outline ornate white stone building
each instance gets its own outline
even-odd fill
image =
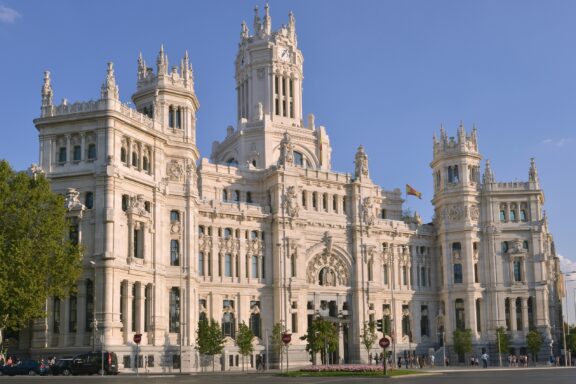
[[[58,193],[67,194],[72,235],[84,245],[84,273],[74,296],[48,301],[49,317],[21,335],[21,347],[35,355],[70,354],[100,347],[116,352],[125,370],[145,365],[150,372],[178,370],[193,371],[201,369],[195,347],[195,332],[200,318],[216,318],[227,337],[221,369],[238,369],[240,358],[233,339],[239,322],[248,323],[256,335],[255,354],[265,352],[266,336],[277,322],[293,334],[289,351],[291,365],[309,364],[304,341],[299,340],[316,315],[329,319],[339,326],[340,343],[332,361],[349,362],[367,361],[367,353],[359,340],[364,322],[382,319],[397,354],[413,348],[420,354],[440,349],[444,337],[450,351],[454,328],[471,329],[475,353],[485,348],[493,358],[497,355],[495,328],[507,327],[517,353],[525,346],[525,336],[530,329],[538,329],[549,342],[556,339],[560,321],[556,284],[559,268],[543,208],[544,198],[533,161],[526,182],[496,182],[488,161],[481,177],[481,162],[476,129],[469,133],[460,125],[456,137],[449,137],[443,129],[433,143],[432,176],[435,213],[434,223],[422,224],[419,216],[403,217],[401,190],[384,190],[370,180],[368,157],[361,145],[356,152],[354,175],[331,171],[331,144],[325,127],[316,124],[314,115],[302,116],[303,54],[298,48],[294,15],[290,14],[287,25],[273,32],[268,6],[262,19],[256,9],[252,31],[243,23],[235,64],[238,122],[221,142],[214,142],[210,159],[202,158],[196,145],[198,100],[194,90],[194,77],[187,53],[177,66],[170,68],[167,55],[161,47],[154,70],[139,56],[137,89],[132,97],[136,110],[121,102],[111,62],[98,101],[54,104],[49,72],[45,74],[40,118],[34,120],[40,136],[40,165]],[[142,333],[139,359],[132,339],[135,333]],[[98,328],[92,333],[94,317]]]

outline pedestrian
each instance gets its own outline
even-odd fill
[[[481,357],[483,364],[483,368],[487,368],[488,364],[488,357],[487,353],[483,353],[481,356]]]
[[[430,361],[431,367],[434,367],[435,363],[434,365],[435,361],[435,356],[433,355],[430,356]]]

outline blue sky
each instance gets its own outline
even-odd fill
[[[333,170],[352,173],[355,148],[364,143],[369,156],[372,179],[389,190],[409,183],[424,193],[422,201],[409,197],[405,207],[419,211],[425,220],[431,219],[432,178],[429,166],[432,153],[432,136],[442,123],[453,136],[461,119],[468,130],[476,123],[482,157],[489,158],[498,181],[526,180],[531,156],[535,158],[546,197],[546,208],[559,254],[566,259],[565,270],[576,270],[576,244],[574,225],[576,205],[570,202],[576,187],[576,22],[576,1],[333,1],[309,1],[270,1],[273,28],[287,22],[289,9],[295,12],[299,45],[304,55],[304,113],[314,112],[317,123],[326,126],[332,142]],[[254,4],[263,9],[264,3],[252,1],[20,1],[0,0],[0,38],[2,83],[0,87],[0,158],[6,158],[19,170],[38,160],[37,133],[31,121],[39,114],[43,70],[51,70],[56,101],[66,98],[71,102],[98,98],[108,61],[114,61],[121,99],[128,101],[135,88],[137,54],[141,50],[149,64],[154,63],[160,44],[164,44],[171,63],[178,62],[187,48],[195,71],[196,91],[202,105],[198,117],[198,144],[203,156],[209,156],[211,142],[224,137],[226,126],[236,124],[233,64],[243,18],[251,28]]]

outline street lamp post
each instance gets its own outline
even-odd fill
[[[93,269],[93,277],[92,290],[93,288],[92,302],[93,306],[92,311],[92,352],[95,352],[96,348],[95,349],[96,343],[96,336],[97,328],[98,324],[96,316],[96,264],[94,260],[90,260],[90,264]]]

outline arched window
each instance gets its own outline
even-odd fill
[[[234,158],[230,158],[226,161],[226,165],[233,166],[237,166],[239,165],[238,161]]]
[[[328,194],[326,193],[325,192],[322,196],[322,202],[323,210],[326,211],[328,210]]]
[[[230,228],[225,228],[224,231],[224,238],[227,239],[231,238],[232,236],[232,229]]]
[[[170,213],[170,218],[171,222],[179,222],[180,220],[180,212],[177,210],[171,210]],[[201,225],[199,228],[201,227],[204,228]]]
[[[225,312],[223,315],[222,320],[222,336],[225,337],[229,337],[233,339],[235,338],[235,318],[233,313],[229,312]]]
[[[293,152],[294,158],[294,164],[295,166],[304,167],[304,159],[303,154],[297,151],[295,151]]]
[[[526,210],[522,209],[520,212],[520,220],[524,222],[528,220],[527,219]]]
[[[454,165],[453,172],[453,182],[455,183],[459,183],[459,174],[458,165]]]
[[[461,243],[459,242],[455,242],[453,243],[452,244],[452,257],[457,259],[461,257]]]
[[[463,299],[456,299],[455,302],[455,312],[456,324],[456,328],[460,330],[464,330],[466,328],[465,321],[465,310],[464,303]]]
[[[514,210],[510,210],[510,215],[509,213],[510,219],[510,221],[515,222],[516,220],[516,211]]]
[[[303,190],[301,196],[303,210],[307,208],[307,192]]]
[[[134,167],[138,167],[138,155],[134,150],[132,153],[132,166]]]
[[[449,183],[453,183],[454,182],[454,178],[452,166],[449,166],[448,169],[448,181]]]
[[[181,128],[181,125],[182,111],[181,107],[179,107],[176,109],[176,113],[175,126],[177,128]]]
[[[174,128],[175,120],[175,113],[173,105],[169,106],[169,124],[168,124],[170,128]]]
[[[255,336],[260,338],[261,336],[261,317],[259,313],[253,313],[250,315],[250,319],[249,321],[251,330],[254,335]]]
[[[143,158],[143,170],[147,172],[150,170],[149,167],[149,160],[147,156],[145,155]]]
[[[317,194],[318,193],[314,192],[312,194],[312,207],[313,209],[317,209]]]
[[[121,162],[127,164],[127,151],[125,147],[122,147],[121,150],[120,159],[121,157]]]

